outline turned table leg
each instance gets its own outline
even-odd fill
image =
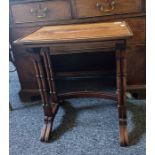
[[[35,70],[38,83],[43,104],[44,116],[44,124],[42,129],[41,134],[40,140],[44,142],[48,142],[50,137],[51,132],[54,118],[58,108],[55,86],[54,83],[52,79],[54,79],[53,77],[52,70],[50,66],[50,59],[48,54],[48,48],[45,48],[41,49],[41,55],[39,59],[39,61],[33,57]]]
[[[117,50],[116,53],[116,58],[117,74],[117,87],[118,103],[118,107],[119,119],[120,135],[120,145],[123,146],[127,146],[128,144],[128,137],[127,122],[127,118],[126,101],[126,94],[125,96],[126,88],[126,52],[122,50]]]

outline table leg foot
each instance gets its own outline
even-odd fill
[[[45,142],[49,142],[51,132],[52,128],[52,123],[53,125],[52,121],[52,117],[49,117],[45,116],[44,123],[43,127],[41,132],[40,141]]]
[[[128,146],[128,134],[127,125],[127,121],[126,120],[122,120],[122,119],[119,121],[120,125],[120,146],[124,146],[122,147]]]

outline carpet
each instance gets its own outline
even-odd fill
[[[118,114],[116,104],[116,102],[111,100],[83,98],[66,100],[64,104],[60,107],[54,121],[53,127],[53,131],[50,143],[43,143],[39,141],[40,136],[40,132],[43,124],[43,113],[41,103],[41,101],[30,103],[21,102],[18,95],[20,88],[17,72],[10,72],[10,77],[9,81],[10,85],[10,91],[9,98],[13,108],[9,115],[9,146],[10,155],[145,155],[146,153],[146,111],[145,100],[128,100],[127,104],[128,110],[128,121],[129,143],[129,147],[120,147],[119,142],[119,135]],[[14,67],[11,64],[10,68]]]

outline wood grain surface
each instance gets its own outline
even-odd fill
[[[140,0],[108,0],[76,0],[75,3],[76,3],[77,11],[77,17],[83,18],[88,17],[94,17],[101,16],[114,15],[121,14],[141,12],[142,8],[142,1]],[[109,5],[113,2],[115,2],[114,8],[112,9],[111,10],[111,5]],[[97,3],[103,7],[97,7]]]
[[[103,23],[83,24],[66,25],[56,26],[45,26],[29,35],[21,39],[16,40],[15,43],[27,44],[31,44],[50,43],[69,42],[73,42],[86,40],[93,40],[91,39],[98,40],[108,40],[113,39],[111,40],[118,39],[127,38],[133,35],[132,32],[129,27],[125,21],[120,21],[122,22],[109,22]]]

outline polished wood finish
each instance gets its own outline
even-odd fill
[[[53,80],[53,73],[50,67],[52,67],[49,65],[51,65],[47,51],[49,49],[42,49],[41,54],[40,60],[36,60],[34,54],[33,57],[34,65],[39,88],[40,89],[40,93],[42,98],[44,114],[45,115],[44,119],[44,123],[43,128],[41,132],[41,136],[39,140],[48,142],[49,141],[50,133],[52,129],[52,126],[55,115],[58,109],[57,99],[55,87],[55,84]],[[45,71],[43,67],[43,65],[45,67]]]
[[[69,2],[63,0],[59,0],[57,1],[52,1],[40,2],[24,4],[20,4],[12,5],[11,8],[13,16],[13,19],[15,23],[33,22],[44,21],[53,20],[70,19],[71,17],[71,13],[70,6]]]
[[[127,118],[126,101],[126,40],[130,37],[134,35],[126,22],[122,21],[123,22],[95,23],[97,24],[82,24],[59,26],[54,26],[44,27],[36,31],[29,35],[14,41],[14,44],[19,45],[24,45],[32,53],[35,70],[39,88],[42,99],[43,104],[44,116],[44,124],[41,133],[41,141],[45,142],[49,142],[50,135],[52,128],[53,121],[59,106],[59,102],[69,98],[86,97],[98,97],[115,100],[118,102],[119,123],[120,131],[120,146],[127,146],[128,144]],[[111,50],[115,53],[116,57],[116,71],[117,83],[116,85],[118,90],[114,93],[103,91],[92,91],[88,90],[78,91],[73,91],[62,93],[58,91],[55,76],[55,69],[52,63],[53,58],[52,51],[52,45],[58,45],[63,43],[68,44],[78,44],[90,42],[97,42],[95,41],[104,42],[109,42],[113,41],[114,45],[108,44],[102,44],[105,45],[103,52],[105,53]],[[64,52],[66,54],[72,54],[68,53]]]
[[[48,43],[52,44],[53,43],[60,43],[71,42],[69,43],[78,42],[88,41],[109,40],[122,39],[127,38],[133,35],[127,23],[123,21],[121,22],[115,22],[103,23],[83,24],[66,25],[58,26],[47,26],[40,29],[27,36],[16,41],[13,43],[20,44],[30,44],[28,45],[34,44],[32,45],[37,44],[39,45],[44,43],[46,47],[47,42]]]
[[[19,38],[29,34],[46,25],[51,25],[87,23],[95,23],[107,21],[112,21],[116,22],[124,20],[128,23],[132,30],[135,35],[127,41],[127,87],[128,91],[132,91],[145,90],[145,64],[146,66],[145,54],[145,0],[137,0],[133,1],[125,0],[118,0],[114,9],[109,12],[104,13],[104,12],[99,10],[100,7],[96,8],[96,3],[105,4],[106,10],[111,9],[111,5],[112,0],[105,1],[105,0],[88,0],[55,0],[51,1],[29,0],[17,1],[15,0],[10,2],[10,42]],[[111,66],[110,70],[103,68],[98,68],[102,73],[111,72],[111,68],[113,67],[113,62],[110,57],[105,58],[104,61],[100,61],[101,55],[93,53],[95,51],[101,52],[103,48],[102,42],[94,43],[89,43],[87,44],[74,44],[67,46],[63,44],[58,46],[56,45],[52,46],[53,54],[60,52],[60,56],[53,56],[53,65],[56,66],[56,71],[62,74],[69,70],[76,74],[69,74],[72,76],[78,76],[78,72],[82,66],[85,66],[84,70],[91,71],[95,64],[97,66]],[[19,93],[22,101],[30,101],[39,98],[39,94],[37,82],[35,78],[33,78],[35,75],[35,70],[31,67],[33,63],[30,56],[26,51],[26,50],[22,45],[17,47],[13,47],[14,56],[20,83],[21,85],[21,89]],[[39,19],[33,14],[29,13],[31,6],[37,7],[41,2],[41,6],[49,7],[50,5],[49,11],[46,18]],[[92,52],[89,56],[88,63],[84,61],[85,57],[84,55],[77,54],[77,55],[66,57],[65,55],[61,55],[64,51],[68,51],[78,53],[80,49],[84,49],[84,53],[91,49]],[[23,14],[23,9],[15,8],[19,6],[26,7],[25,14]],[[52,10],[53,6],[58,10],[51,15]],[[79,16],[81,12],[85,14],[85,17]],[[72,68],[68,67],[67,62],[70,62]],[[76,64],[71,58],[76,57]],[[78,50],[74,50],[74,45],[75,47]],[[83,4],[87,2],[86,6]],[[79,64],[78,60],[81,60]],[[61,13],[64,12],[64,15]],[[94,61],[91,59],[94,58]]]
[[[91,17],[100,16],[113,15],[117,14],[134,13],[141,12],[142,2],[141,0],[108,0],[75,0],[75,1],[77,8],[77,17],[80,18]]]
[[[146,25],[146,21],[145,19],[141,17],[142,18],[130,18],[125,20],[129,25],[132,30],[132,31],[134,34],[134,36],[128,40],[128,44],[131,46],[132,45],[145,45],[146,37],[146,31],[145,33]]]
[[[127,53],[127,76],[128,88],[130,88],[134,90],[135,88],[136,90],[136,88],[145,90],[145,85],[141,85],[145,82],[146,78],[145,76],[146,74],[146,53],[144,51],[146,47],[145,45],[139,45],[135,46],[132,46],[128,48]],[[133,68],[131,68],[131,64],[134,64]]]
[[[120,129],[120,142],[121,146],[128,145],[128,139],[127,122],[127,114],[125,102],[126,102],[126,94],[125,96],[126,90],[126,52],[121,49],[116,52],[116,60],[117,76],[117,86],[118,102],[119,119]]]

